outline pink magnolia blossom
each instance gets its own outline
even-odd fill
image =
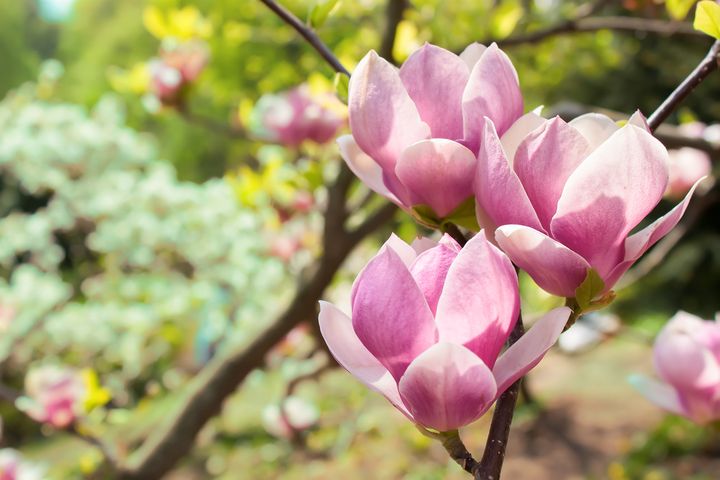
[[[271,141],[287,146],[297,146],[308,140],[321,144],[330,141],[345,122],[344,106],[331,94],[312,94],[308,85],[302,85],[279,94],[262,96],[257,105],[255,113],[258,117],[257,133]]]
[[[693,315],[680,311],[672,318],[659,334],[654,344],[654,362],[657,373],[664,382],[660,382],[644,377],[634,377],[632,381],[639,390],[654,403],[669,411],[686,417],[701,424],[720,419],[720,324],[716,321],[705,321]]]
[[[421,205],[429,206],[438,217],[445,217],[473,195],[472,184],[477,152],[483,137],[483,117],[491,118],[502,135],[523,112],[523,103],[516,72],[509,58],[494,44],[487,48],[479,44],[472,44],[459,56],[437,46],[427,44],[411,55],[399,70],[372,51],[364,57],[351,77],[349,89],[349,118],[352,135],[341,136],[338,141],[343,157],[355,174],[370,188],[406,209]]]
[[[180,101],[184,89],[196,79],[206,66],[209,58],[209,53],[207,47],[203,42],[191,41],[162,48],[159,57],[151,60],[149,65],[152,91],[163,104],[174,104]]]
[[[534,113],[527,113],[501,137],[490,119],[486,119],[475,180],[476,208],[479,223],[491,231],[496,227],[495,238],[500,248],[542,288],[557,296],[574,297],[576,289],[583,281],[591,267],[603,278],[606,293],[641,255],[675,226],[684,213],[693,191],[694,186],[682,202],[667,214],[637,233],[629,234],[653,209],[663,196],[668,182],[668,153],[664,146],[649,133],[643,117],[637,112],[622,129],[606,115],[586,114],[567,123],[558,117],[547,121]]]
[[[32,369],[28,374],[25,380],[25,391],[30,400],[28,414],[38,421],[47,423],[57,428],[65,428],[74,422],[82,412],[84,399],[86,395],[86,387],[80,372],[69,368],[48,365]]]
[[[669,180],[665,194],[667,197],[676,199],[684,196],[700,178],[710,175],[712,170],[712,164],[708,154],[700,150],[688,147],[682,147],[684,148],[669,150]]]
[[[517,320],[519,308],[518,281],[512,265],[505,255],[488,241],[483,234],[478,234],[463,249],[447,234],[435,246],[426,240],[409,245],[393,235],[359,275],[352,288],[352,319],[330,303],[321,302],[319,321],[321,332],[332,354],[342,366],[373,390],[380,392],[399,410],[417,424],[440,431],[450,431],[471,423],[485,413],[500,394],[538,363],[560,334],[571,311],[565,307],[551,311],[498,359],[499,354]]]

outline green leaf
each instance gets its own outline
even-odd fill
[[[720,5],[713,1],[709,0],[704,0],[698,3],[698,4],[693,25],[695,29],[700,31],[716,39],[720,39]]]
[[[337,73],[334,78],[333,82],[336,94],[341,101],[346,104],[348,103],[349,81],[349,76],[339,73]]]
[[[666,0],[666,8],[669,14],[673,19],[677,20],[681,20],[685,19],[693,5],[695,4],[697,0]]]
[[[339,0],[316,0],[312,5],[309,10],[307,23],[314,28],[319,28],[324,24],[332,11],[338,3]]]
[[[582,283],[575,289],[575,299],[580,310],[581,311],[586,311],[591,307],[593,299],[603,291],[605,287],[604,281],[602,279],[594,268],[589,268],[586,276]]]
[[[443,224],[450,223],[463,227],[474,232],[478,232],[480,228],[477,221],[475,210],[475,197],[470,197],[461,204],[442,221]]]

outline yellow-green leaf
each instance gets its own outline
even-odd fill
[[[523,7],[519,1],[514,0],[502,2],[502,4],[493,10],[491,21],[491,31],[494,37],[501,39],[510,35],[523,15],[524,11]]]
[[[343,74],[337,73],[334,78],[334,86],[336,94],[341,101],[346,104],[348,103],[349,81],[349,77]]]
[[[338,5],[338,0],[316,0],[310,8],[308,16],[308,24],[314,28],[320,28],[325,22],[334,8]]]
[[[669,14],[673,19],[677,20],[681,20],[685,19],[693,5],[695,4],[697,0],[666,0],[666,8]]]
[[[699,2],[696,11],[694,23],[694,28],[716,39],[720,39],[720,5],[714,1],[704,0]]]
[[[586,277],[581,284],[575,291],[575,299],[581,311],[585,311],[590,307],[593,300],[598,295],[604,290],[605,286],[603,279],[602,279],[594,268],[588,269]]]

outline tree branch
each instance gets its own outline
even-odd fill
[[[295,29],[321,56],[336,72],[343,74],[349,77],[350,73],[340,62],[334,55],[330,49],[326,46],[314,31],[288,10],[273,0],[259,0],[264,4],[286,23]]]
[[[482,458],[473,473],[475,480],[499,480],[505,456],[511,424],[522,378],[511,385],[499,398],[495,407],[487,440]],[[513,345],[524,333],[524,327],[521,314],[519,314],[518,319],[508,341],[508,346]]]
[[[323,253],[308,279],[300,281],[295,297],[282,315],[248,346],[234,350],[223,356],[216,357],[196,378],[187,399],[177,412],[172,415],[170,423],[150,436],[138,451],[135,459],[119,473],[118,478],[125,480],[147,480],[160,478],[174,467],[176,462],[190,451],[197,435],[204,425],[221,410],[224,400],[236,390],[250,372],[264,364],[265,353],[285,337],[287,333],[300,323],[314,318],[317,313],[317,304],[343,262],[357,244],[388,221],[396,209],[395,205],[379,209],[352,232],[345,231],[344,221],[347,216],[345,205],[347,192],[353,180],[352,174],[343,163],[334,184],[329,188],[323,239]]]
[[[652,132],[659,127],[684,99],[711,73],[719,67],[718,63],[720,52],[720,41],[715,41],[706,55],[698,65],[652,114],[648,119],[648,125]]]
[[[395,42],[398,25],[402,19],[405,11],[409,7],[408,0],[388,0],[386,11],[386,24],[384,33],[378,53],[381,57],[392,63],[396,63],[393,54],[393,49]]]

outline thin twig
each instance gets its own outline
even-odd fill
[[[288,10],[273,0],[259,0],[264,4],[286,23],[295,29],[322,57],[336,72],[343,74],[349,77],[350,73],[340,62],[334,55],[331,50],[327,47],[312,29],[300,20]]]
[[[652,132],[659,127],[684,99],[711,73],[718,68],[718,57],[720,54],[720,41],[715,41],[706,55],[698,65],[652,114],[648,119],[648,125]]]
[[[464,470],[469,473],[473,474],[479,466],[479,464],[468,450],[458,435],[456,434],[451,436],[446,436],[441,439],[442,446],[443,446],[451,458]]]
[[[398,25],[402,19],[405,11],[409,7],[408,0],[388,0],[386,11],[386,25],[381,44],[378,51],[379,56],[392,63],[396,63],[393,54],[393,49],[395,42]]]
[[[476,470],[473,472],[475,480],[498,480],[503,466],[510,430],[522,378],[515,382],[499,397],[494,410],[488,437],[483,455]],[[508,340],[508,346],[511,346],[521,338],[524,333],[524,327],[521,314],[519,314],[516,324]]]
[[[443,233],[447,233],[449,235],[454,239],[462,246],[466,244],[468,240],[465,236],[455,224],[451,223],[444,223],[442,227]]]

